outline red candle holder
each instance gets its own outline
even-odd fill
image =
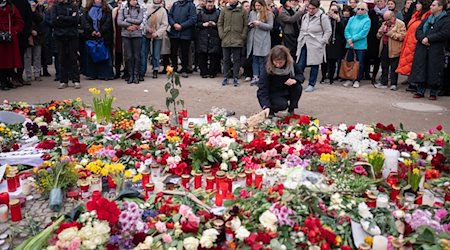
[[[184,174],[180,177],[182,177],[181,183],[184,188],[189,189],[188,185],[190,180],[190,176],[186,174]]]
[[[195,173],[194,178],[194,189],[198,189],[202,187],[202,173]]]
[[[216,187],[219,188],[221,183],[225,181],[225,172],[223,171],[217,171],[216,174]]]
[[[386,182],[388,185],[393,186],[397,184],[398,182],[398,176],[396,172],[391,172],[387,178],[386,177]]]
[[[376,196],[372,195],[374,194],[369,194],[367,200],[366,198],[366,203],[369,208],[375,208],[376,206]]]
[[[210,123],[212,122],[212,113],[211,115],[210,113],[206,115],[207,119],[207,122]]]
[[[233,174],[227,174],[227,180],[228,188],[228,192],[231,193],[233,192],[233,184],[235,177],[235,175]]]
[[[0,195],[0,204],[7,204],[5,205],[9,206],[10,199],[9,194],[8,192],[1,192]]]
[[[8,192],[15,192],[17,189],[16,182],[16,178],[14,174],[8,174],[7,177],[7,184]]]
[[[12,199],[9,204],[11,215],[11,221],[16,222],[22,220],[21,207],[19,199]]]
[[[14,176],[16,184],[16,189],[20,187],[20,176],[18,172],[19,171],[15,171],[14,173],[15,177]]]
[[[253,171],[251,170],[245,170],[246,180],[246,185],[247,187],[251,187],[253,183]]]
[[[184,118],[182,114],[182,112],[179,112],[177,117],[178,121],[178,123],[180,126],[183,125],[183,118]]]
[[[391,201],[396,202],[397,198],[400,193],[401,187],[397,185],[393,185],[390,193],[390,197]]]
[[[255,188],[260,189],[262,188],[263,176],[263,174],[261,173],[256,173],[255,176]]]
[[[216,192],[215,199],[215,205],[218,206],[218,207],[223,205],[223,197],[221,193],[220,192]]]
[[[182,116],[185,118],[189,117],[188,116],[188,112],[187,109],[183,109],[181,112]]]
[[[142,188],[145,189],[146,183],[147,185],[150,181],[150,173],[149,171],[145,171],[143,172],[142,173]]]
[[[214,176],[208,176],[206,179],[206,191],[212,191],[214,188],[215,179]]]
[[[148,183],[147,185],[146,183],[145,190],[145,199],[144,197],[145,201],[146,201],[154,191],[155,187],[156,186],[152,183]]]
[[[78,200],[79,196],[79,192],[75,191],[68,191],[67,194],[67,198],[75,200]]]
[[[226,198],[228,195],[228,183],[226,182],[221,182],[219,186],[220,190],[217,191],[221,193],[223,198]]]

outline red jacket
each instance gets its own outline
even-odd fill
[[[0,31],[4,31],[9,32],[9,25],[11,19],[11,24],[12,42],[10,43],[0,42],[0,53],[1,57],[0,64],[0,69],[7,69],[18,68],[22,67],[22,63],[20,53],[19,42],[17,34],[23,31],[24,23],[19,11],[16,7],[8,3],[6,8],[0,8]]]
[[[426,13],[425,12],[419,20],[420,11],[416,11],[413,15],[408,25],[406,34],[403,42],[402,47],[399,64],[396,71],[398,73],[408,76],[410,75],[415,50],[417,41],[415,34],[418,27],[422,21],[430,16],[430,9]]]

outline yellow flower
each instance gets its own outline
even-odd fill
[[[55,106],[51,106],[50,108],[49,106],[49,110],[53,111],[57,108]]]
[[[173,66],[172,68],[169,64],[166,68],[166,70],[167,74],[171,74],[173,71]]]
[[[136,175],[132,178],[132,182],[136,182],[140,180],[142,178],[142,174],[140,173]]]
[[[316,126],[320,126],[320,120],[318,119],[316,119],[313,121]]]
[[[105,88],[104,90],[107,95],[109,95],[113,90],[113,88]]]
[[[340,246],[342,242],[342,240],[341,236],[337,236],[336,239],[336,246]]]
[[[418,153],[416,151],[412,151],[414,152],[411,152],[411,157],[415,159],[419,158],[418,157]]]
[[[100,175],[107,176],[108,176],[109,173],[107,168],[105,167],[106,168],[102,168],[100,172],[102,174]]]
[[[77,102],[81,102],[83,100],[79,97],[78,97],[74,100]]]
[[[334,154],[322,153],[320,159],[320,161],[325,162],[335,161],[336,158],[335,158]]]
[[[418,175],[419,175],[420,172],[418,168],[414,168],[413,170],[413,174]]]
[[[405,159],[404,162],[404,164],[408,166],[412,165],[412,161],[408,159]]]
[[[133,177],[132,176],[132,171],[130,170],[126,170],[124,173],[124,177],[127,178]]]
[[[99,95],[100,94],[100,90],[99,90],[96,88],[89,88],[89,92],[95,95]]]
[[[371,236],[367,236],[364,238],[364,242],[369,245],[372,246],[373,242],[373,238]]]

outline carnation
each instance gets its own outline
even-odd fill
[[[199,245],[199,240],[196,238],[192,237],[188,237],[183,240],[183,247],[187,250],[197,250]]]

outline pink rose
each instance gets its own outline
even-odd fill
[[[184,205],[181,205],[179,209],[179,213],[185,217],[187,217],[191,210],[188,206]]]
[[[359,166],[355,166],[353,170],[354,173],[361,175],[367,176],[367,172],[366,171],[362,166],[358,165]]]
[[[79,237],[75,237],[70,243],[67,249],[70,250],[78,250],[80,248],[81,242],[80,238]]]
[[[160,233],[165,233],[167,231],[166,224],[160,221],[158,221],[155,225],[156,230]]]
[[[163,242],[166,243],[171,243],[172,241],[172,239],[170,235],[168,234],[163,234],[162,237]]]

